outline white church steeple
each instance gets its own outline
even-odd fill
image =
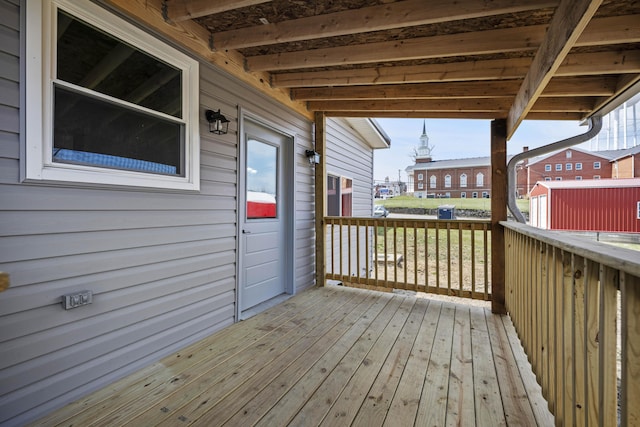
[[[416,150],[416,163],[423,163],[432,161],[432,156],[431,154],[434,147],[429,145],[429,138],[426,132],[426,119],[423,123],[423,129],[422,134],[420,137],[420,146]]]

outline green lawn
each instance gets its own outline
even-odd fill
[[[484,198],[470,198],[426,199],[421,199],[410,196],[398,196],[385,200],[376,200],[375,204],[381,204],[388,208],[397,208],[401,207],[406,208],[419,208],[434,209],[442,205],[453,205],[458,209],[481,210],[490,210],[491,200]],[[529,201],[525,199],[521,199],[516,202],[522,212],[529,212]]]

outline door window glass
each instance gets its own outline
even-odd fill
[[[246,210],[248,219],[267,218],[277,218],[277,189],[278,148],[274,146],[252,139],[248,139],[247,143],[246,174]]]

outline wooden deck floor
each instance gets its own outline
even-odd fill
[[[37,424],[42,425],[220,426],[308,426],[323,425],[346,426],[440,426],[553,425],[553,419],[547,410],[508,317],[491,314],[488,309],[395,294],[326,286],[309,290],[252,318],[236,324],[192,346],[52,414]]]

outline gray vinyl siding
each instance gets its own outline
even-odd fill
[[[327,162],[326,169],[328,174],[346,177],[352,179],[353,190],[352,203],[352,217],[371,217],[373,212],[373,151],[367,144],[363,137],[352,128],[345,119],[327,119]],[[331,262],[335,272],[339,274],[340,264],[339,229],[335,226],[333,238],[334,255],[331,254],[331,245],[327,243],[327,264],[331,269]],[[371,258],[371,248],[366,251],[362,251],[360,258],[360,271],[358,271],[358,259],[352,255],[350,270],[351,275],[365,275],[366,257]],[[343,274],[349,274],[348,256],[349,244],[345,225],[343,232],[342,255]],[[357,236],[355,227],[351,227],[351,246],[355,249]],[[366,241],[365,232],[360,232],[360,248],[366,248]],[[331,239],[331,230],[327,230],[327,240]]]
[[[238,154],[237,113],[239,106],[295,135],[295,241],[294,283],[296,291],[314,284],[313,177],[303,151],[312,147],[312,123],[208,65],[200,66],[200,116],[203,120],[205,108],[220,109],[231,121],[230,134],[214,137],[201,119],[201,192],[188,192],[35,184],[20,183],[20,17],[18,1],[0,0],[0,270],[11,274],[11,288],[0,294],[0,424],[22,425],[223,328],[235,322]],[[61,308],[60,295],[86,289],[94,292],[92,305],[67,311]]]
[[[373,207],[373,152],[364,139],[343,119],[327,119],[327,150],[326,169],[328,174],[347,177],[353,180],[353,209],[352,213],[354,217],[371,217]]]

